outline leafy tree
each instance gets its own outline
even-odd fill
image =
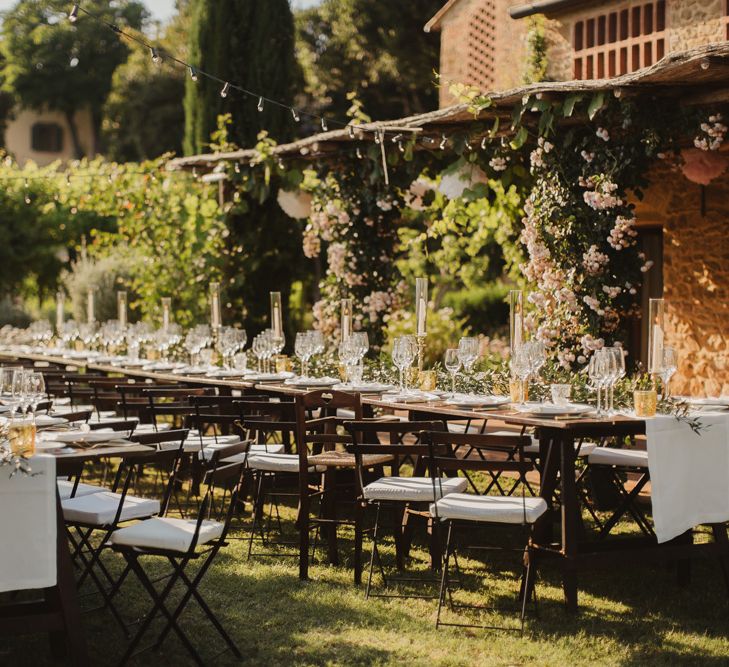
[[[200,69],[285,104],[291,104],[296,66],[294,55],[294,24],[288,0],[191,0],[192,23],[190,33],[189,60]],[[220,96],[221,84],[201,76],[196,83],[188,76],[185,101],[186,130],[184,147],[187,154],[205,151],[211,134],[216,129],[218,115],[231,112],[233,120],[230,130],[231,140],[239,146],[253,146],[259,131],[265,129],[279,141],[290,138],[295,124],[289,110],[272,104],[265,104],[262,112],[257,111],[258,99],[233,90],[225,99]]]
[[[189,0],[178,0],[177,5],[178,12],[164,30],[164,34],[156,42],[163,57],[159,63],[153,62],[147,49],[135,44],[127,62],[119,66],[113,76],[111,91],[104,107],[103,134],[104,152],[110,159],[122,161],[134,161],[154,158],[168,152],[181,153],[185,122],[183,104],[185,89],[184,79],[186,74],[178,64],[164,58],[166,52],[184,60],[187,56],[187,41],[190,25]]]
[[[21,0],[4,17],[0,45],[0,83],[3,90],[12,94],[17,102],[24,107],[36,109],[46,108],[61,111],[65,116],[70,129],[75,155],[80,158],[83,154],[74,117],[77,111],[87,108],[91,110],[96,138],[100,129],[102,107],[110,90],[113,71],[127,59],[128,47],[113,32],[81,13],[76,23],[71,23],[66,18],[70,3],[44,0]],[[105,0],[85,0],[84,9],[108,22],[139,29],[148,15],[143,5],[136,0],[122,0],[112,4]]]
[[[415,2],[393,2],[389,0],[324,0],[320,6],[299,11],[296,15],[297,52],[304,75],[308,104],[342,118],[351,105],[346,93],[353,90],[362,102],[367,113],[375,119],[394,118],[427,111],[437,107],[437,91],[434,85],[434,74],[439,62],[439,35],[423,33],[423,25],[443,5],[443,0],[419,0]]]

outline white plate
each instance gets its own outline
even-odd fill
[[[65,443],[72,442],[97,443],[120,439],[124,438],[124,432],[114,431],[110,429],[101,429],[93,431],[70,430],[63,432],[56,432],[52,433],[52,440]]]
[[[481,407],[498,407],[506,404],[510,402],[510,398],[506,396],[476,395],[457,395],[456,396],[445,400],[445,404],[460,407],[472,408]]]
[[[46,415],[37,415],[35,419],[37,427],[46,427],[55,426],[68,423],[68,420],[62,417],[58,417]]]
[[[514,408],[517,412],[545,416],[551,416],[574,415],[584,414],[590,412],[594,409],[591,405],[579,404],[556,405],[549,403],[527,403],[523,405],[519,404],[514,404]]]
[[[176,363],[154,362],[154,363],[143,366],[143,370],[169,372],[177,370],[184,367],[183,364]]]
[[[318,378],[295,378],[286,380],[285,384],[289,386],[298,387],[332,387],[340,383],[340,379],[329,377],[322,377]]]
[[[710,407],[729,408],[729,398],[725,397],[709,397],[705,398],[684,396],[680,396],[676,399],[687,402],[690,406],[705,407]]]
[[[119,362],[120,366],[131,368],[137,368],[142,367],[148,364],[150,362],[146,359],[134,359],[136,360],[129,359],[125,359]]]
[[[268,373],[246,372],[244,376],[243,376],[245,380],[259,382],[282,382],[295,376],[292,372]]]
[[[401,393],[383,394],[381,398],[384,401],[399,403],[409,403],[430,402],[438,400],[440,398],[436,393],[416,391]]]
[[[246,372],[242,370],[233,370],[219,369],[207,373],[207,376],[213,378],[243,378]]]
[[[378,383],[372,382],[374,383],[349,384],[345,383],[339,383],[333,386],[333,389],[337,390],[364,393],[381,393],[395,390],[395,385]]]

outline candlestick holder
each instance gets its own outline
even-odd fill
[[[418,372],[423,371],[424,365],[424,360],[426,339],[426,335],[417,335],[417,354]]]

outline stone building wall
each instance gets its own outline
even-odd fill
[[[726,0],[665,0],[667,43],[665,47],[665,53],[680,51],[715,42],[725,41],[727,37]],[[651,0],[609,0],[597,2],[586,3],[578,9],[549,15],[548,47],[548,78],[555,80],[569,80],[574,77],[573,62],[573,36],[576,23],[612,11],[646,5]]]
[[[511,5],[518,4],[520,0],[460,0],[452,5],[437,27],[441,32],[440,70],[442,85],[438,96],[441,109],[457,102],[448,90],[449,84],[461,83],[475,86],[484,92],[507,89],[521,85],[523,81],[527,49],[526,37],[530,25],[529,21],[514,21],[507,12]]]
[[[640,225],[661,224],[663,228],[663,296],[666,302],[667,322],[666,341],[676,348],[679,356],[679,369],[672,383],[673,392],[697,395],[729,395],[729,172],[706,186],[704,194],[705,212],[701,211],[701,186],[691,183],[680,173],[660,167],[651,176],[651,187],[647,189],[644,200],[637,205],[636,214]]]

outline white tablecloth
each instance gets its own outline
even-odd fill
[[[719,523],[729,521],[729,414],[705,413],[697,416],[704,428],[696,435],[685,422],[678,421],[675,417],[662,415],[646,420],[647,446],[650,476],[653,519],[658,542],[665,542],[700,524],[709,523]]]
[[[9,467],[0,467],[0,592],[4,591],[45,588],[55,585],[57,580],[57,519],[55,457],[39,455],[29,460],[34,476],[27,476],[19,473],[9,479]]]

